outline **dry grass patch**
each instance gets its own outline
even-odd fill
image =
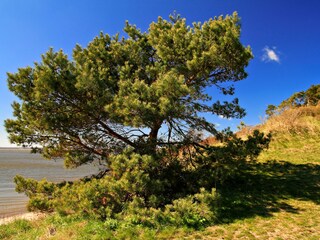
[[[318,134],[320,131],[320,104],[316,106],[304,106],[296,108],[291,108],[284,111],[280,114],[275,115],[266,120],[263,124],[259,127],[261,131],[268,132],[279,132],[299,134],[303,134],[307,133],[312,134]]]

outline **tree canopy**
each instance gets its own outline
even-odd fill
[[[250,47],[243,46],[240,41],[240,25],[239,18],[235,12],[232,16],[218,17],[202,23],[193,23],[190,27],[181,16],[170,16],[169,21],[159,17],[157,21],[150,24],[149,29],[145,32],[126,22],[124,29],[124,38],[119,34],[112,36],[101,33],[89,43],[87,47],[75,46],[72,58],[68,57],[62,50],[56,52],[52,48],[42,56],[42,61],[36,63],[31,67],[19,68],[16,73],[8,73],[8,87],[21,101],[12,103],[14,119],[6,119],[5,124],[12,143],[27,146],[42,146],[43,153],[47,158],[64,157],[66,166],[75,167],[94,160],[108,161],[109,155],[122,152],[125,148],[130,147],[140,154],[151,153],[162,147],[171,146],[188,142],[196,142],[190,133],[195,130],[206,131],[212,134],[218,134],[214,125],[201,116],[202,112],[237,118],[243,117],[245,113],[238,103],[238,99],[228,102],[219,102],[219,96],[209,96],[207,89],[211,87],[217,87],[223,95],[234,95],[233,82],[241,80],[247,77],[245,69],[252,57]]]

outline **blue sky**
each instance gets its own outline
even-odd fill
[[[247,69],[250,77],[235,84],[236,90],[236,95],[240,100],[241,105],[246,109],[247,115],[242,121],[249,125],[258,124],[264,116],[264,112],[268,104],[278,104],[295,92],[307,89],[313,84],[320,84],[320,20],[319,16],[320,6],[320,1],[316,0],[209,0],[161,0],[145,1],[139,0],[131,1],[119,0],[115,1],[107,0],[70,0],[66,1],[32,0],[0,0],[0,146],[9,146],[3,123],[4,119],[12,117],[11,103],[17,98],[7,90],[6,72],[16,72],[19,67],[32,66],[35,61],[39,61],[42,54],[52,47],[56,50],[62,49],[71,56],[72,50],[76,43],[84,46],[102,31],[111,35],[122,31],[126,19],[135,24],[145,32],[152,21],[156,21],[158,16],[166,17],[175,11],[185,17],[190,24],[195,21],[205,21],[215,16],[230,14],[237,11],[242,20],[242,44],[251,46],[255,57],[250,63]],[[234,128],[238,125],[240,120],[226,120],[218,118],[211,119],[223,127],[230,126]]]

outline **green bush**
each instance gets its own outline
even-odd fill
[[[177,227],[184,226],[194,228],[200,228],[205,226],[215,220],[215,209],[217,197],[215,189],[213,189],[209,192],[202,188],[199,193],[174,200],[171,204],[164,205],[164,208],[150,208],[144,207],[143,200],[138,198],[133,200],[128,206],[121,216],[120,218],[129,223],[135,225],[141,225],[151,227],[160,227],[164,225],[171,225]]]
[[[52,200],[54,192],[58,189],[57,188],[56,184],[49,182],[48,182],[44,179],[40,181],[37,181],[33,179],[27,179],[19,175],[15,176],[14,181],[16,185],[16,191],[20,193],[25,193],[30,199],[27,206],[28,210],[33,211],[33,210],[48,211],[48,212],[53,211],[54,207],[51,200]]]
[[[174,200],[172,204],[166,206],[164,214],[171,217],[171,221],[172,221],[174,225],[181,226],[186,226],[196,228],[202,227],[215,220],[215,213],[216,199],[217,201],[215,189],[213,189],[209,192],[202,188],[199,193],[194,195],[190,195],[184,198]]]

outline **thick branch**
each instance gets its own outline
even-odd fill
[[[136,146],[133,142],[126,138],[120,135],[114,131],[106,124],[103,121],[99,120],[98,120],[100,125],[113,137],[120,140],[129,145],[135,148],[136,148]]]

